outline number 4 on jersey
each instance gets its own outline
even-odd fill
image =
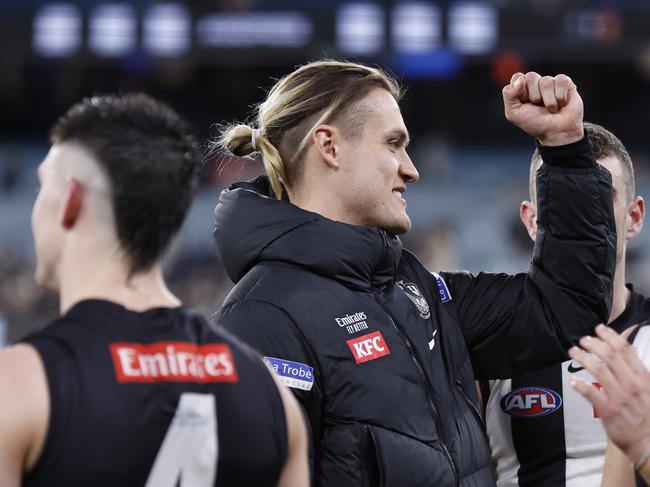
[[[215,483],[218,455],[216,403],[214,394],[182,393],[174,417],[168,429],[154,463],[145,487],[176,487],[180,476],[180,487],[212,487]]]

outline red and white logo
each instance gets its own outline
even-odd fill
[[[385,356],[391,353],[380,332],[378,331],[353,339],[349,340],[346,342],[354,357],[357,364],[359,364]]]
[[[189,342],[158,342],[150,344],[128,343],[114,343],[109,345],[115,369],[117,381],[121,383],[137,382],[141,383],[164,382],[193,382],[202,383],[229,382],[233,383],[238,382],[238,376],[230,348],[227,344],[219,343],[200,345]]]

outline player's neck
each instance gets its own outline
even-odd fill
[[[320,215],[331,220],[352,225],[363,225],[363,222],[354,211],[344,205],[344,198],[340,197],[333,191],[327,190],[325,184],[318,187],[304,188],[300,191],[294,191],[290,193],[290,199],[293,204],[303,209]]]
[[[60,311],[62,315],[75,304],[88,299],[101,299],[111,301],[134,311],[142,311],[153,308],[164,307],[178,307],[181,303],[170,291],[164,282],[160,262],[150,270],[131,276],[121,260],[108,261],[99,259],[92,267],[90,272],[80,272],[78,266],[76,272],[63,272],[60,284]]]
[[[613,298],[609,321],[610,323],[620,316],[627,306],[632,292],[625,286],[625,259],[623,258],[617,265],[616,267],[613,286]]]

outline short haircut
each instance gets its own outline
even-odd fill
[[[71,108],[56,122],[51,131],[52,144],[71,142],[78,143],[92,154],[108,177],[118,240],[126,256],[131,274],[147,270],[159,260],[183,222],[197,186],[201,165],[201,155],[197,142],[190,132],[188,124],[170,107],[143,94],[97,96],[85,99]]]
[[[626,190],[627,201],[631,202],[635,194],[635,180],[633,163],[627,150],[621,141],[612,133],[603,127],[593,123],[585,122],[584,125],[585,134],[591,143],[595,158],[598,160],[608,157],[613,157],[617,159],[622,166]],[[531,200],[534,204],[536,201],[536,173],[540,163],[540,155],[538,150],[536,149],[532,157],[529,175],[529,188]]]

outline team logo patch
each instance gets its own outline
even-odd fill
[[[349,340],[346,342],[353,355],[356,362],[358,364],[364,363],[390,354],[391,353],[383,338],[381,332],[377,331],[354,339]]]
[[[527,418],[544,416],[552,413],[558,410],[562,404],[562,399],[560,395],[551,389],[540,387],[522,387],[512,391],[501,399],[500,406],[503,411],[510,416]]]
[[[416,307],[418,310],[422,319],[429,319],[431,315],[430,310],[429,304],[420,291],[417,286],[413,283],[404,283],[404,281],[397,281],[396,283],[405,294]]]
[[[114,343],[109,345],[110,352],[113,360],[117,381],[121,383],[188,382],[206,383],[223,382],[238,383],[238,376],[234,360],[229,346],[224,343],[216,343],[203,345],[187,342],[157,342],[150,344],[128,343]]]
[[[274,370],[279,378],[281,383],[288,387],[309,391],[313,388],[314,378],[313,367],[298,362],[272,357],[264,357],[265,362]]]

